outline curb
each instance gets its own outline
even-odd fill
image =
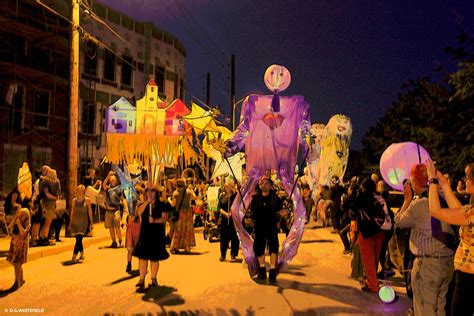
[[[74,247],[74,243],[66,245],[60,245],[50,246],[41,251],[33,252],[28,252],[27,263],[31,261],[45,257],[54,255],[70,251],[73,251]],[[83,244],[85,248],[92,245],[105,241],[110,239],[110,236],[105,236],[101,237],[97,237],[90,239],[84,239]],[[12,266],[6,259],[0,261],[0,269],[3,269]]]

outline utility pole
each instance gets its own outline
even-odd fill
[[[207,79],[206,92],[206,105],[209,106],[210,106],[210,85],[211,75],[208,71],[207,75]]]
[[[67,188],[66,195],[67,209],[70,209],[72,205],[72,198],[76,188],[77,184],[78,147],[78,121],[79,77],[79,41],[80,37],[79,30],[79,24],[80,0],[71,0],[71,18],[72,22],[71,29],[71,43],[70,78],[70,102],[69,106],[68,143],[67,180]]]
[[[236,130],[235,129],[235,56],[233,53],[231,56],[231,117],[232,131]]]

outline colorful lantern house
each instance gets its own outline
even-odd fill
[[[163,166],[174,167],[179,163],[179,157],[184,156],[185,161],[190,161],[195,155],[190,145],[191,141],[185,140],[191,134],[185,126],[189,126],[182,118],[191,112],[180,99],[176,100],[168,106],[158,97],[158,87],[152,78],[147,84],[144,96],[136,102],[136,109],[128,107],[123,103],[115,103],[109,107],[107,122],[107,158],[110,162],[117,163],[124,162],[131,163],[136,162],[142,166],[150,167],[158,172],[152,171],[154,180],[159,171]],[[135,123],[130,126],[129,121],[125,129],[118,119],[124,117],[131,118],[132,113],[135,113]]]
[[[187,134],[187,127],[190,125],[185,121],[183,120],[184,116],[189,115],[190,111],[183,102],[182,100],[176,99],[166,108],[165,119],[165,135],[182,135],[183,133]]]
[[[124,97],[122,97],[114,103],[108,107],[106,114],[106,124],[108,133],[134,134],[136,127],[136,108]]]
[[[158,93],[158,87],[153,79],[150,79],[146,87],[145,93],[144,97],[136,101],[137,119],[137,134],[164,135],[165,131],[165,125],[164,125],[166,113],[164,101],[159,98]]]

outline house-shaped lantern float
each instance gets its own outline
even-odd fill
[[[137,134],[160,135],[164,135],[165,131],[165,127],[166,109],[164,109],[164,101],[159,98],[158,93],[158,87],[153,79],[151,79],[146,86],[145,95],[140,99],[136,101],[137,121]]]
[[[108,133],[134,134],[136,130],[136,110],[130,102],[124,97],[119,97],[121,98],[108,107],[106,114],[106,124]]]

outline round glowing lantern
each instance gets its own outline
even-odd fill
[[[380,171],[384,181],[394,189],[399,191],[403,191],[403,182],[405,179],[409,179],[409,174],[411,166],[419,163],[423,163],[428,159],[430,159],[428,152],[421,146],[413,142],[405,142],[403,143],[395,143],[389,146],[384,152],[381,157],[380,164]]]
[[[391,303],[395,300],[396,296],[394,289],[389,285],[385,285],[381,287],[380,288],[378,293],[380,300],[384,303],[389,304]]]

